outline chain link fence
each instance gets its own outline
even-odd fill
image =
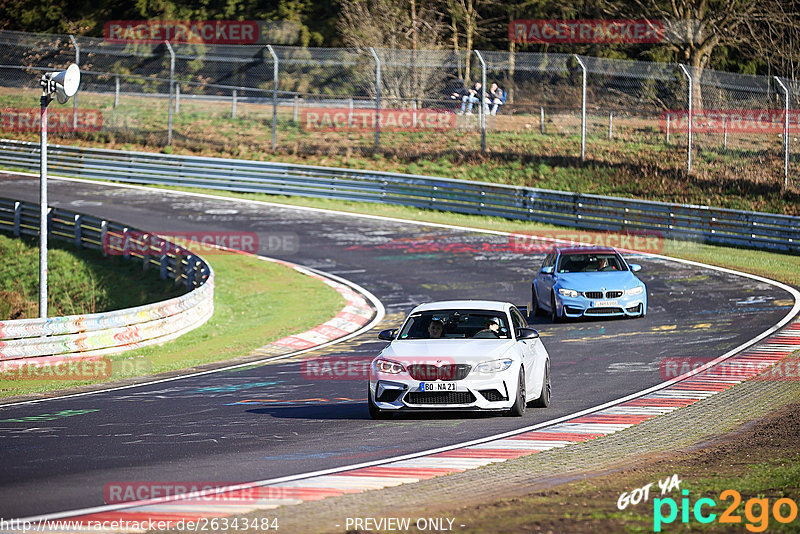
[[[51,106],[52,141],[77,139],[120,145],[146,145],[169,151],[173,146],[262,158],[270,152],[346,155],[354,153],[435,158],[455,154],[464,157],[479,151],[531,161],[587,161],[664,173],[690,173],[700,182],[721,177],[748,180],[772,189],[798,189],[798,140],[800,87],[796,81],[695,69],[684,66],[569,55],[481,51],[470,54],[443,50],[341,49],[259,45],[115,44],[95,38],[0,31],[0,123],[4,136],[32,140],[38,137],[38,82],[43,72],[62,69],[74,61],[82,68],[79,97],[65,106]],[[482,81],[499,84],[505,96],[494,115],[489,107],[476,102],[469,114],[463,91]]]

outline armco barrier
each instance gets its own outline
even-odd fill
[[[55,356],[68,358],[102,355],[168,341],[203,324],[213,315],[214,274],[212,268],[201,258],[181,248],[116,223],[57,208],[50,208],[48,217],[50,237],[58,239],[72,241],[76,246],[120,253],[132,261],[141,261],[144,268],[154,267],[159,269],[162,278],[171,278],[186,285],[189,291],[184,295],[161,302],[111,312],[47,318],[0,321],[0,360],[4,361],[25,358]],[[17,235],[38,235],[39,206],[0,198],[0,230]],[[120,235],[128,239],[108,240],[107,235]],[[116,249],[109,251],[111,245]]]
[[[666,238],[793,252],[800,252],[800,221],[798,217],[691,205],[673,204],[431,177],[427,176],[242,160],[158,154],[51,145],[48,150],[48,165],[53,174],[140,184],[153,184],[284,195],[293,195],[388,203],[462,213],[485,215],[542,222],[565,226],[608,231],[654,231]],[[10,140],[0,140],[0,166],[36,171],[39,167],[39,144]]]

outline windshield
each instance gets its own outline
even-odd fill
[[[620,271],[627,270],[621,258],[617,255],[613,253],[606,253],[604,254],[567,254],[560,257],[557,269],[557,273],[595,272],[604,271]]]
[[[500,338],[508,339],[510,337],[508,325],[505,314],[501,312],[480,310],[437,310],[414,313],[407,320],[398,336],[398,339],[434,339],[457,338],[495,339]]]

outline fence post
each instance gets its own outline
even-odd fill
[[[173,129],[173,113],[174,91],[174,84],[175,56],[174,51],[169,41],[163,41],[170,55],[170,78],[169,87],[170,91],[168,111],[168,132],[167,145],[171,145]]]
[[[783,91],[785,100],[784,101],[784,162],[784,189],[788,188],[789,158],[789,145],[790,141],[789,134],[789,122],[790,92],[787,86],[781,81],[779,77],[775,76],[774,78]]]
[[[544,108],[542,105],[540,108],[540,133],[543,134],[545,133],[545,113]]]
[[[75,64],[80,67],[80,48],[74,35],[68,35],[75,49]],[[77,130],[77,120],[78,96],[77,91],[73,96],[73,130]]]
[[[180,84],[175,84],[175,100],[174,109],[176,115],[180,112],[180,96],[181,98]]]
[[[691,173],[692,163],[692,145],[693,123],[693,104],[692,100],[693,88],[693,82],[692,77],[685,65],[679,63],[679,66],[688,81],[688,144],[687,167],[687,172]]]
[[[237,90],[233,88],[232,93],[232,102],[231,115],[231,119],[235,119],[236,117],[237,95]]]
[[[119,104],[119,91],[120,93],[119,75],[115,76],[115,91],[114,108],[117,108]]]
[[[375,118],[375,131],[374,150],[378,152],[380,140],[380,107],[381,85],[381,63],[379,58],[373,47],[370,47],[370,51],[376,63],[375,84],[376,91],[375,104],[375,109],[376,113]]]
[[[613,139],[613,111],[609,111],[609,123],[608,138],[609,140]]]
[[[479,51],[475,50],[474,52],[478,58],[481,64],[482,73],[481,76],[482,84],[481,88],[482,94],[477,95],[479,102],[479,118],[481,133],[481,152],[485,152],[486,148],[486,140],[485,107],[486,105],[484,96],[487,90],[486,85],[486,64]]]
[[[671,117],[669,113],[667,111],[666,116],[666,143],[668,144],[670,141],[670,129]]]
[[[581,116],[581,160],[585,162],[586,136],[586,104],[587,82],[587,70],[585,65],[578,55],[574,55],[575,58],[582,70],[582,93]]]
[[[299,104],[299,95],[295,94],[294,97],[293,119],[294,124],[299,122],[299,110],[298,112]]]
[[[728,132],[727,119],[727,115],[723,115],[723,149],[727,149]]]
[[[107,246],[107,230],[108,232],[107,224],[108,224],[106,220],[101,220],[100,237],[102,254],[104,257],[108,255]]]
[[[273,104],[272,127],[272,150],[275,151],[277,144],[277,97],[278,85],[279,63],[278,58],[271,45],[267,45],[267,48],[273,60],[273,93],[272,97]]]

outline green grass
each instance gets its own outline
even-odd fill
[[[285,266],[240,255],[216,255],[206,258],[215,270],[216,280],[213,317],[204,325],[165,345],[134,350],[112,357],[112,380],[182,369],[246,355],[254,349],[291,334],[302,332],[331,318],[344,306],[344,300],[335,290],[315,279],[299,273]],[[1,380],[0,385],[0,397],[37,393],[88,384],[88,381]]]
[[[140,263],[127,261],[120,257],[104,258],[99,251],[75,248],[71,245],[57,240],[51,240],[48,249],[48,316],[56,316],[93,313],[136,306],[167,299],[184,293],[183,288],[175,285],[172,281],[161,280],[153,270],[143,271]],[[38,263],[39,257],[38,241],[27,238],[20,239],[0,233],[0,320],[31,318],[38,317],[39,279]]]

